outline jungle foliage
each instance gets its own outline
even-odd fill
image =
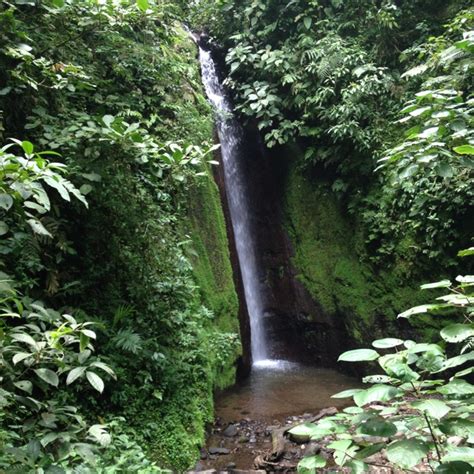
[[[0,150],[0,292],[0,381],[0,471],[5,472],[128,472],[160,472],[158,465],[182,470],[191,465],[203,440],[205,423],[212,419],[212,389],[232,382],[235,375],[234,361],[239,351],[237,304],[217,191],[209,181],[212,157],[211,112],[202,94],[195,48],[180,25],[184,12],[179,2],[64,0],[31,1],[0,1],[0,139],[4,146]],[[190,221],[198,213],[218,223],[205,230],[206,239],[197,258],[189,235],[200,236],[199,222]],[[217,289],[213,263],[206,251],[219,253],[219,289],[227,298],[225,305],[207,296]],[[191,202],[205,189],[211,216],[204,204]],[[199,267],[201,257],[207,259],[205,269],[195,273],[191,261]],[[205,278],[207,294],[198,289]]]
[[[411,308],[399,314],[398,318],[413,318],[432,311],[445,320],[445,325],[439,334],[436,342],[419,342],[390,337],[373,341],[372,348],[355,349],[341,354],[338,361],[371,363],[375,360],[379,367],[377,373],[363,378],[363,383],[370,385],[367,389],[349,389],[332,396],[335,398],[352,398],[355,405],[345,408],[342,412],[317,423],[305,423],[289,431],[313,440],[328,440],[327,445],[336,464],[341,467],[346,466],[356,473],[368,472],[370,466],[378,466],[374,455],[384,450],[384,455],[391,464],[402,470],[420,469],[443,473],[472,472],[474,449],[472,409],[474,386],[467,380],[474,370],[473,364],[474,330],[472,319],[474,312],[473,275],[458,275],[455,283],[447,280],[421,285],[423,290],[437,291],[444,290],[450,292],[437,297],[435,302]],[[328,460],[318,455],[303,458],[298,465],[299,473],[308,473],[326,466]],[[474,249],[459,252],[461,256],[473,255]]]
[[[326,178],[329,191],[338,194],[364,235],[365,247],[358,256],[380,267],[403,260],[409,278],[422,276],[438,265],[438,269],[455,266],[457,249],[469,244],[473,229],[464,224],[472,221],[472,188],[467,184],[472,172],[472,163],[461,147],[469,144],[472,139],[472,31],[473,13],[468,2],[367,0],[361,1],[317,0],[271,1],[249,0],[238,3],[225,0],[213,3],[202,2],[195,16],[225,48],[225,58],[228,68],[227,84],[232,89],[237,109],[241,116],[260,129],[268,147],[297,143],[302,149],[305,169]],[[391,156],[399,169],[395,180],[387,167],[374,172],[379,160]],[[458,163],[469,161],[469,169],[458,173]],[[443,160],[433,161],[438,155],[443,155]]]

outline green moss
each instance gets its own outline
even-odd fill
[[[325,312],[333,317],[342,318],[348,333],[359,343],[370,342],[383,329],[385,335],[391,330],[396,331],[395,321],[398,313],[420,302],[425,295],[420,295],[417,285],[409,285],[402,280],[403,271],[403,261],[389,271],[376,271],[360,260],[358,250],[363,247],[362,233],[356,221],[347,214],[339,201],[320,178],[308,177],[299,167],[295,159],[289,170],[286,183],[285,196],[286,225],[295,250],[294,264],[299,273],[298,277]]]
[[[212,394],[207,383],[192,384],[178,392],[175,392],[156,414],[157,428],[153,435],[154,439],[151,446],[152,450],[152,458],[161,466],[170,469],[174,472],[184,472],[195,464],[198,454],[198,450],[205,442],[205,425],[213,420],[213,411]]]
[[[156,404],[156,411],[145,415],[143,423],[152,425],[150,439],[146,440],[152,457],[161,466],[176,472],[184,472],[195,464],[199,456],[199,449],[205,442],[205,426],[213,420],[214,412],[213,396],[215,390],[227,387],[235,382],[236,372],[236,359],[241,353],[238,316],[239,304],[234,285],[226,227],[218,189],[213,178],[210,166],[204,166],[205,174],[198,184],[189,189],[185,214],[179,224],[182,241],[189,240],[188,257],[191,262],[193,278],[196,285],[196,297],[194,314],[203,313],[196,320],[191,337],[193,341],[185,354],[193,359],[188,361],[182,350],[167,354],[169,358],[186,365],[189,372],[183,377],[182,372],[170,374],[166,379],[174,379],[175,385],[170,385],[163,397],[163,402]],[[195,81],[186,85],[189,89],[186,94],[175,96],[176,126],[185,130],[186,141],[197,144],[212,141],[212,113],[203,95],[199,74]],[[178,47],[179,53],[188,57],[191,66],[198,70],[195,47],[185,35]]]
[[[218,328],[223,331],[238,331],[238,321],[236,317],[238,310],[238,301],[234,286],[225,222],[221,206],[219,192],[209,170],[206,170],[208,175],[199,186],[195,187],[191,193],[189,207],[189,217],[191,225],[192,252],[191,257],[195,276],[205,303],[214,312]]]
[[[215,314],[212,323],[212,329],[223,335],[230,334],[239,334],[239,327],[238,314],[239,304],[234,285],[225,221],[221,205],[219,192],[212,176],[211,170],[206,167],[207,178],[192,190],[189,205],[189,221],[191,225],[192,252],[191,257],[195,278],[200,290],[204,304]],[[235,360],[241,352],[240,343],[234,352],[227,354],[224,360],[221,358],[214,374],[215,387],[221,389],[231,385],[235,380]]]

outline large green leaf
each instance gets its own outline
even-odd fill
[[[314,423],[308,422],[301,424],[294,427],[288,431],[289,435],[290,435],[291,439],[297,442],[305,442],[309,441],[312,433],[317,429],[317,425]]]
[[[392,400],[394,398],[402,395],[403,391],[395,387],[390,386],[383,384],[377,384],[370,388],[357,393],[354,395],[354,399],[355,403],[359,406],[363,406],[369,403],[377,401],[384,401],[384,402]]]
[[[12,207],[14,201],[13,200],[12,196],[8,195],[10,194],[3,193],[1,194],[0,195],[0,208],[1,208],[7,211]]]
[[[331,396],[331,398],[347,398],[351,397],[357,393],[358,393],[365,390],[362,389],[349,389],[337,393]]]
[[[323,468],[326,466],[326,460],[322,457],[317,455],[315,456],[311,456],[305,457],[298,462],[297,470],[299,474],[313,474],[316,469]]]
[[[394,338],[386,338],[384,339],[380,339],[373,342],[372,344],[375,348],[382,349],[386,349],[395,347],[403,344],[404,341],[400,339]]]
[[[469,361],[474,360],[474,351],[471,351],[471,352],[464,354],[448,359],[444,362],[442,368],[437,372],[440,372],[451,368],[460,366]]]
[[[357,349],[355,350],[347,351],[343,353],[339,356],[338,361],[356,362],[363,361],[371,361],[375,360],[380,356],[377,352],[371,349]]]
[[[352,440],[338,440],[331,443],[326,447],[334,450],[333,456],[336,463],[340,466],[342,466],[355,457],[358,447],[353,444]]]
[[[445,288],[449,288],[451,285],[451,281],[447,279],[432,283],[424,284],[419,287],[422,289],[426,289]]]
[[[145,11],[149,8],[149,4],[148,0],[136,0],[137,6],[138,6],[140,10]]]
[[[426,413],[431,417],[436,419],[440,419],[444,417],[448,413],[452,410],[447,404],[440,400],[434,399],[429,399],[413,402],[412,405],[413,407]]]
[[[459,396],[470,395],[474,394],[474,385],[473,385],[462,379],[453,379],[451,382],[436,389],[436,391],[444,395]]]
[[[86,371],[86,376],[88,380],[94,389],[95,389],[99,392],[102,393],[104,389],[104,383],[101,377],[96,374],[96,373],[90,371]]]
[[[422,314],[441,309],[445,307],[445,305],[441,304],[425,304],[423,305],[417,306],[403,312],[398,315],[399,318],[408,318],[411,316],[418,314]]]
[[[444,457],[443,455],[442,462],[444,463],[456,461],[462,461],[467,463],[474,464],[474,448],[468,447],[450,447]]]
[[[39,378],[51,385],[57,387],[59,383],[59,379],[56,373],[53,371],[49,369],[45,368],[41,368],[39,369],[35,369],[34,371]]]
[[[434,470],[435,474],[474,474],[474,468],[472,465],[462,461],[452,461],[454,462],[449,462],[441,464]]]
[[[474,247],[470,247],[470,248],[459,251],[457,255],[460,257],[462,257],[474,255]]]
[[[438,425],[440,430],[445,434],[451,436],[459,436],[466,437],[474,435],[474,422],[468,419],[460,418],[447,418]]]
[[[474,155],[474,147],[473,145],[465,144],[467,145],[462,145],[454,148],[454,151],[459,154],[464,155]]]
[[[358,431],[362,434],[373,436],[388,437],[395,435],[397,432],[396,426],[392,423],[386,420],[382,417],[372,417],[367,420],[362,422],[359,426]]]
[[[474,325],[470,324],[452,324],[442,329],[440,333],[444,340],[451,343],[456,343],[464,341],[470,337],[474,336]]]
[[[429,451],[429,447],[428,444],[420,440],[414,439],[407,439],[405,440],[397,441],[387,446],[387,457],[389,461],[404,469],[409,469],[418,464]]]
[[[69,385],[75,381],[77,379],[83,375],[86,370],[86,367],[76,367],[69,372],[66,380],[66,384]]]

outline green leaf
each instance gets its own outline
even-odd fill
[[[0,221],[0,236],[2,236],[8,233],[9,229],[9,227],[4,221]]]
[[[435,474],[474,474],[474,468],[472,465],[462,461],[454,461],[452,462],[444,463],[439,465],[435,470]]]
[[[470,420],[461,418],[448,418],[438,425],[439,429],[445,434],[449,436],[460,436],[465,438],[471,435],[474,435],[474,422]]]
[[[35,369],[34,371],[39,378],[51,385],[57,387],[59,383],[59,379],[56,373],[53,371],[49,369],[45,368],[41,368],[39,369]]]
[[[444,395],[458,396],[469,395],[474,394],[474,386],[466,381],[461,379],[455,379],[450,382],[436,389],[436,391]]]
[[[450,178],[454,176],[454,170],[450,164],[446,163],[439,163],[436,167],[435,169],[438,175],[439,176],[443,178]]]
[[[392,400],[394,398],[402,395],[403,391],[395,387],[390,386],[382,384],[378,384],[366,390],[363,390],[354,395],[354,400],[357,406],[363,406],[369,403],[376,401],[384,401],[384,402]]]
[[[357,393],[358,393],[365,390],[362,389],[349,389],[337,393],[331,396],[331,398],[347,398],[351,397]]]
[[[305,457],[299,461],[297,468],[297,472],[300,474],[310,474],[314,473],[316,469],[320,468],[324,468],[326,465],[326,460],[322,457],[317,455],[313,456]]]
[[[148,0],[137,0],[137,6],[138,6],[140,10],[144,11],[144,12],[148,10],[149,6],[149,4]]]
[[[1,194],[0,195],[0,208],[1,208],[7,211],[12,207],[14,201],[12,197],[9,194],[3,193]]]
[[[471,351],[470,353],[464,354],[448,359],[444,362],[442,367],[438,372],[455,367],[457,367],[471,360],[474,360],[474,351]]]
[[[91,367],[95,367],[99,368],[104,371],[110,375],[114,378],[116,378],[116,376],[114,372],[111,367],[110,367],[104,363],[99,361],[96,361],[91,364]]]
[[[66,384],[69,385],[75,381],[77,379],[83,375],[86,370],[86,367],[76,367],[69,372],[66,380]]]
[[[386,445],[386,443],[376,443],[378,444],[373,444],[362,449],[357,453],[356,458],[360,460],[363,460],[382,450]]]
[[[34,145],[31,142],[27,141],[23,141],[22,140],[21,145],[24,151],[27,155],[29,155],[33,154],[34,149]]]
[[[86,371],[86,376],[88,380],[94,389],[101,393],[103,392],[104,388],[104,383],[101,377],[96,374],[96,373],[90,371]]]
[[[108,127],[110,127],[113,123],[115,121],[115,117],[111,115],[104,115],[102,118],[103,123]]]
[[[305,17],[303,20],[304,24],[307,30],[308,28],[308,31],[311,27],[312,23],[312,18],[310,17]]]
[[[426,413],[431,417],[439,420],[445,416],[445,415],[451,411],[451,408],[446,404],[440,400],[434,399],[426,399],[428,400],[423,400],[412,403],[413,407]]]
[[[343,353],[339,356],[338,361],[356,362],[363,361],[370,361],[375,360],[380,356],[377,352],[371,349],[357,349],[349,351]]]
[[[453,447],[448,450],[446,455],[442,458],[442,462],[444,463],[456,461],[462,461],[467,463],[474,464],[474,448],[466,447]]]
[[[395,347],[403,344],[404,341],[400,339],[394,338],[384,338],[386,339],[381,339],[377,340],[372,343],[373,347],[380,349],[386,349]]]
[[[464,155],[474,155],[474,146],[472,145],[467,144],[465,145],[459,146],[454,148],[454,151],[459,154]]]
[[[47,236],[52,238],[52,236],[50,233],[43,225],[38,219],[28,219],[27,222],[30,226],[34,233],[41,235]]]
[[[96,333],[94,331],[87,329],[83,329],[82,328],[81,333],[85,335],[89,338],[94,339],[96,339]]]
[[[358,447],[353,444],[352,440],[338,440],[331,443],[327,446],[330,449],[334,449],[335,451],[333,455],[335,461],[339,466],[343,466],[346,463],[354,458],[358,449]]]
[[[441,330],[440,334],[445,341],[452,343],[458,343],[463,341],[473,336],[474,336],[474,326],[469,324],[453,324],[446,327]]]
[[[445,288],[449,288],[451,285],[452,284],[450,280],[445,279],[437,282],[432,283],[424,284],[419,287],[422,289],[426,289]]]
[[[36,347],[37,343],[36,342],[30,335],[22,333],[15,333],[17,334],[12,334],[11,338],[16,341],[25,343],[31,346]]]
[[[358,431],[362,434],[373,436],[388,437],[395,435],[397,432],[397,427],[392,423],[388,421],[381,417],[373,417],[363,421],[358,427]]]
[[[422,305],[411,308],[408,310],[403,312],[398,315],[398,318],[408,318],[413,315],[418,314],[422,314],[427,313],[434,310],[443,308],[444,306],[445,305],[437,304],[424,304],[426,305]]]
[[[16,382],[15,381],[14,385],[21,390],[26,392],[30,395],[32,394],[33,386],[33,384],[28,380],[24,380]]]
[[[21,361],[33,356],[33,354],[29,353],[19,352],[14,355],[12,359],[13,364],[15,365]]]
[[[418,464],[429,451],[429,445],[421,440],[411,439],[406,440],[397,441],[387,446],[387,457],[389,461],[404,469],[409,469]]]
[[[53,5],[58,8],[62,8],[64,5],[64,0],[52,0]]]
[[[470,247],[470,248],[459,251],[457,255],[460,257],[462,257],[474,255],[474,247]]]
[[[88,346],[90,340],[88,336],[82,332],[81,331],[79,340],[80,342],[80,352],[82,353]]]

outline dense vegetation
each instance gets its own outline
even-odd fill
[[[373,343],[380,350],[396,348],[394,354],[380,354],[372,349],[346,353],[341,360],[378,361],[384,374],[365,379],[375,386],[340,395],[353,396],[356,405],[325,425],[308,427],[315,440],[330,433],[341,439],[334,441],[335,462],[363,473],[369,450],[360,442],[360,434],[386,438],[376,445],[389,451],[393,463],[406,470],[430,453],[433,468],[442,473],[449,462],[472,462],[472,385],[463,379],[473,368],[453,374],[451,370],[472,360],[472,276],[458,277],[456,286],[448,279],[431,286],[451,289],[440,301],[404,313],[425,338],[420,345],[395,332],[397,314],[420,300],[415,283],[427,277],[455,279],[459,252],[473,254],[473,12],[467,0],[217,0],[154,2],[146,0],[0,0],[0,470],[6,472],[160,472],[162,468],[185,471],[194,461],[204,438],[204,427],[213,417],[213,390],[231,385],[239,352],[237,305],[223,215],[213,176],[212,113],[202,93],[195,48],[182,27],[183,22],[209,32],[227,65],[227,83],[233,95],[237,112],[250,126],[259,129],[271,154],[289,170],[282,198],[299,277],[326,312],[343,317],[352,341],[367,342],[367,328],[388,337]],[[323,467],[323,459],[309,458],[301,470]],[[382,413],[369,404],[392,401],[393,409]],[[395,429],[408,439],[387,444]],[[468,256],[462,274],[473,268]],[[455,449],[447,438],[461,438]]]
[[[179,24],[183,11],[178,3],[152,6],[145,2],[99,2],[85,1],[0,2],[0,72],[1,208],[1,391],[0,471],[58,472],[60,467],[89,466],[90,472],[156,472],[155,464],[181,469],[191,465],[203,439],[205,423],[212,419],[212,390],[234,382],[234,362],[239,352],[237,305],[218,190],[211,179],[212,115],[201,90],[195,47]]]
[[[195,13],[196,18],[224,48],[225,59],[228,69],[227,83],[232,90],[237,109],[244,120],[260,129],[271,154],[289,167],[287,183],[283,193],[288,231],[295,247],[295,263],[301,280],[327,313],[342,319],[349,334],[356,340],[363,341],[368,328],[397,327],[396,315],[420,299],[416,286],[434,276],[454,276],[458,266],[457,251],[470,245],[473,231],[472,160],[468,150],[459,148],[472,141],[472,10],[468,9],[469,2],[385,1],[249,1],[240,2],[224,1],[217,4],[204,2]],[[425,332],[436,331],[436,321],[411,321]],[[467,272],[473,263],[465,262]]]

